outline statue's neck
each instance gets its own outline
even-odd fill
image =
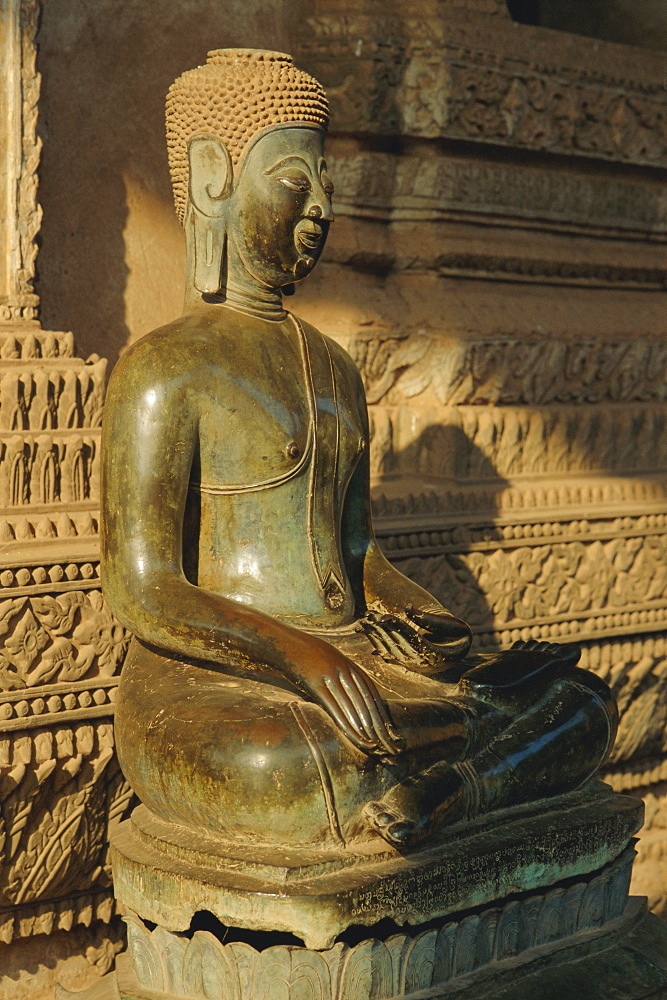
[[[229,272],[224,293],[221,299],[228,306],[253,316],[263,319],[280,321],[286,318],[286,313],[283,307],[281,290],[263,285],[247,276],[247,280],[236,280]]]
[[[230,247],[225,264],[222,290],[216,295],[202,294],[195,285],[194,262],[194,247],[187,246],[187,272],[185,302],[185,311],[188,312],[201,306],[219,303],[260,319],[280,321],[286,318],[287,314],[283,307],[281,290],[262,283],[250,273]]]

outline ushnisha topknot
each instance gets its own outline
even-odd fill
[[[209,51],[205,64],[182,74],[169,88],[166,105],[168,157],[176,208],[180,221],[184,222],[188,183],[188,144],[196,134],[213,134],[224,142],[235,168],[251,140],[263,130],[272,126],[292,123],[307,124],[326,129],[328,124],[328,102],[323,88],[319,82],[295,66],[290,55],[274,51],[232,48]]]

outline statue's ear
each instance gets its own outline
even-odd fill
[[[192,139],[189,145],[189,192],[191,202],[199,212],[210,217],[220,217],[223,213],[226,199],[230,192],[232,184],[232,166],[229,154],[224,144],[214,136],[199,135]]]

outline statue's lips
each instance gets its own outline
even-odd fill
[[[306,253],[311,254],[320,250],[325,237],[324,229],[316,223],[308,220],[300,223],[296,230],[295,237],[297,246]]]

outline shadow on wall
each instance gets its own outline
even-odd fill
[[[80,355],[105,354],[113,365],[126,343],[181,313],[184,259],[182,233],[173,209],[164,135],[164,101],[168,86],[181,72],[203,62],[209,48],[246,45],[290,50],[295,46],[288,33],[299,28],[299,1],[265,0],[246,3],[212,3],[208,0],[163,0],[159,5],[136,0],[50,0],[44,6],[38,42],[38,68],[42,76],[39,129],[43,142],[39,195],[43,211],[37,285],[42,302],[42,323],[46,329],[73,330]]]
[[[447,510],[442,508],[442,498],[459,493],[473,478],[484,498],[483,512],[485,541],[500,539],[499,530],[493,526],[499,509],[498,497],[509,484],[496,470],[484,453],[466,435],[462,428],[454,425],[434,424],[424,429],[415,440],[399,452],[387,451],[382,428],[376,425],[371,446],[371,457],[376,470],[382,477],[379,493],[391,493],[392,477],[404,484],[407,470],[411,470],[410,482],[414,481],[416,495],[429,498],[429,481],[438,487],[430,495],[434,505],[433,513],[447,515]],[[493,631],[500,608],[490,604],[477,579],[462,557],[471,551],[472,533],[470,528],[460,526],[451,529],[451,541],[456,551],[443,557],[441,532],[430,533],[435,537],[420,540],[432,542],[435,551],[429,555],[427,546],[421,548],[419,555],[401,557],[400,550],[385,548],[386,553],[400,570],[430,592],[447,608],[470,624],[476,633]],[[407,499],[399,501],[404,509],[392,513],[410,514],[411,498],[408,492]],[[377,514],[386,513],[386,502],[381,499],[374,504]],[[467,474],[460,475],[464,465]],[[400,544],[400,535],[393,544]],[[405,496],[405,484],[400,492]]]

